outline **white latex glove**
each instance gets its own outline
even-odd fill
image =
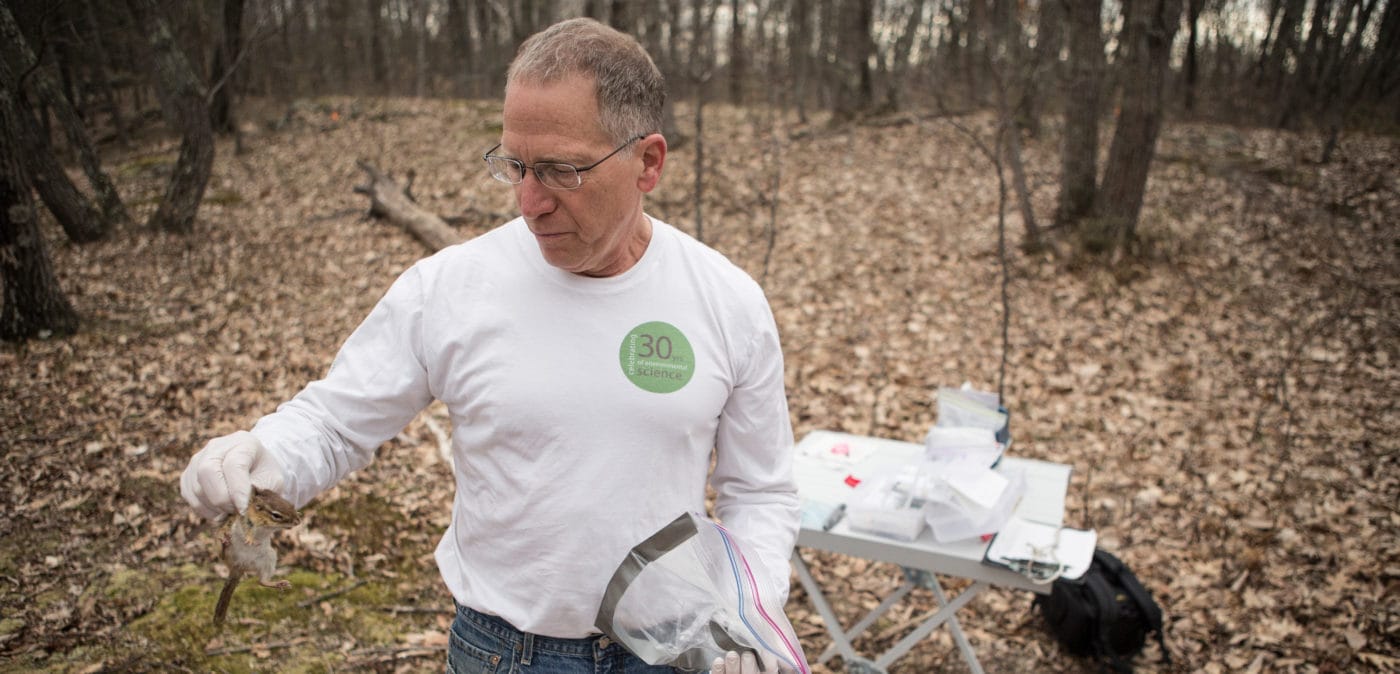
[[[760,672],[757,661],[752,651],[746,651],[741,655],[731,650],[722,658],[716,658],[713,662],[710,670],[711,674],[784,674],[792,671],[787,667],[779,669],[775,657],[767,653],[762,654],[764,669]]]
[[[246,430],[210,440],[192,459],[181,477],[181,495],[200,516],[211,519],[235,512],[246,512],[252,486],[280,492],[283,482],[282,468],[255,436]]]

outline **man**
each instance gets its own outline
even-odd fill
[[[777,597],[787,597],[789,556],[797,530],[798,503],[791,475],[791,434],[776,325],[758,284],[714,251],[643,212],[642,199],[660,180],[668,146],[660,130],[665,83],[637,41],[589,19],[574,19],[549,28],[524,42],[508,73],[501,142],[484,156],[493,178],[512,184],[521,218],[417,263],[399,278],[342,348],[328,373],[247,431],[215,439],[193,457],[182,478],[182,493],[200,515],[214,517],[246,508],[250,484],[275,489],[300,506],[371,460],[376,447],[393,436],[435,397],[444,401],[451,414],[456,488],[451,523],[435,554],[458,609],[448,653],[450,671],[656,671],[598,633],[593,621],[608,579],[630,548],[683,512],[702,511],[712,448],[716,514],[754,552]],[[754,669],[750,654],[745,662],[716,660],[716,671]]]

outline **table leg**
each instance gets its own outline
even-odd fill
[[[955,615],[951,615],[949,621],[949,627],[956,643],[962,652],[973,674],[982,674],[982,670],[976,657],[975,652],[962,629]],[[935,580],[931,587],[940,605],[945,607],[949,604],[940,583]],[[979,593],[988,587],[987,583],[979,581],[959,595],[957,599],[962,599],[963,595]]]
[[[984,581],[977,581],[949,602],[937,581],[931,584],[934,592],[939,601],[941,608],[924,622],[877,659],[876,665],[881,668],[886,668],[905,654],[945,622],[947,622],[962,653],[973,674],[984,674],[982,669],[956,618],[956,611],[968,603],[990,585]]]
[[[791,560],[800,581],[821,617],[826,628],[833,641],[832,645],[848,663],[858,658],[850,642],[840,628],[840,624],[820,587],[812,576],[799,551],[794,549]],[[831,656],[824,654],[818,663],[824,663]]]
[[[954,640],[973,674],[985,674],[956,616],[956,612],[990,586],[986,581],[976,581],[950,601],[937,578],[930,575],[930,582],[924,583],[934,594],[941,607],[874,662],[857,655],[850,641],[859,636],[919,584],[915,578],[910,577],[893,593],[849,630],[844,630],[820,587],[799,553],[795,548],[791,560],[800,581],[821,617],[832,642],[816,661],[823,665],[837,653],[841,655],[849,671],[885,672],[890,665],[905,655],[916,645],[940,626],[947,623]]]
[[[913,583],[906,581],[897,590],[884,600],[868,614],[849,629],[844,632],[844,637],[849,641],[855,639],[872,625],[915,587]],[[834,642],[821,655],[818,662],[826,662],[836,651]]]

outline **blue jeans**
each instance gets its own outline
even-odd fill
[[[447,674],[673,674],[674,668],[648,665],[617,643],[604,636],[576,639],[562,639],[523,633],[502,619],[459,606],[449,634]]]

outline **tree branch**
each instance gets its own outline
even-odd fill
[[[461,242],[463,238],[437,215],[423,209],[413,201],[406,188],[401,186],[390,177],[363,160],[357,160],[356,164],[369,177],[369,183],[355,186],[353,192],[370,197],[370,213],[377,217],[384,217],[394,224],[403,228],[434,252]]]

